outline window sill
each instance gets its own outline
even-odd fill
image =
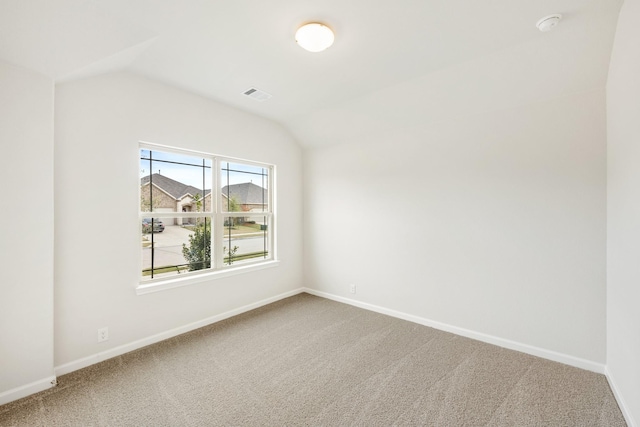
[[[271,260],[257,264],[243,266],[201,274],[185,277],[174,277],[165,280],[150,282],[140,282],[136,288],[136,294],[140,295],[181,287],[198,283],[255,271],[279,266],[279,261],[275,260]]]

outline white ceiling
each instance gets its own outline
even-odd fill
[[[604,86],[617,17],[623,0],[398,0],[394,2],[376,0],[77,0],[0,0],[0,58],[40,72],[60,82],[123,69],[156,79],[282,123],[303,145],[314,146],[347,142],[460,115],[513,106]],[[308,53],[295,44],[293,36],[299,24],[320,20],[333,28],[337,37],[334,45],[323,53]],[[558,12],[565,16],[559,27],[545,34],[534,28],[539,17]],[[273,95],[270,100],[260,103],[241,94],[252,85]]]

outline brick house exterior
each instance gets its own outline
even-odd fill
[[[141,212],[150,212],[151,195],[153,195],[153,212],[202,212],[202,206],[198,207],[197,197],[204,200],[204,211],[211,212],[211,189],[203,190],[174,180],[160,174],[154,174],[141,178],[140,205]],[[228,211],[229,199],[234,200],[240,212],[262,212],[268,210],[268,190],[252,183],[231,184],[222,188],[222,198],[221,203],[224,211]],[[172,220],[167,218],[163,220],[166,225],[179,225],[196,222],[194,218],[188,219],[176,218]]]
[[[197,197],[199,196],[201,201],[204,192],[204,211],[210,212],[211,208],[211,192],[209,188],[204,190],[184,184],[162,175],[158,174],[155,174],[141,178],[140,205],[141,212],[151,212],[150,208],[151,196],[153,196],[153,211],[158,212],[203,212],[202,205],[198,206]],[[177,218],[172,221],[169,219],[164,219],[165,225],[179,225],[194,222],[194,219],[183,219]]]
[[[246,183],[228,185],[222,188],[223,199],[229,198],[235,200],[242,212],[262,212],[268,210],[268,190],[250,182]]]

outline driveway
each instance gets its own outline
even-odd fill
[[[162,233],[153,233],[153,240],[155,249],[154,258],[154,266],[157,267],[186,264],[186,261],[182,254],[182,244],[189,245],[189,236],[193,232],[178,225],[167,225]],[[143,248],[143,269],[151,268],[151,247]],[[144,235],[151,242],[151,234]]]

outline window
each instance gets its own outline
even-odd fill
[[[142,143],[140,147],[140,193],[139,216],[142,255],[141,286],[151,285],[191,277],[208,277],[216,273],[235,270],[244,270],[249,266],[258,266],[274,260],[274,221],[273,182],[274,166],[260,163]]]

